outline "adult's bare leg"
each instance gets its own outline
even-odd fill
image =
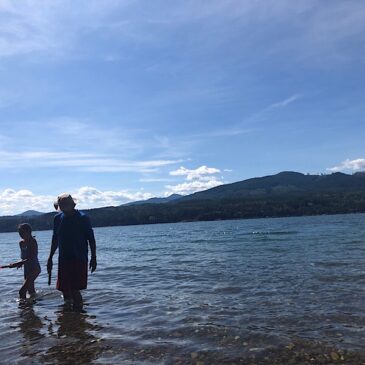
[[[83,308],[83,299],[80,291],[78,290],[73,290],[72,292],[73,304],[74,310],[81,311]]]

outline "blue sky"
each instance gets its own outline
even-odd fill
[[[81,208],[115,205],[134,200],[177,193],[185,194],[233,181],[290,170],[306,173],[352,172],[365,168],[364,78],[365,3],[361,1],[268,0],[150,1],[125,0],[85,1],[15,1],[0,1],[0,214],[13,214],[32,208],[49,212],[57,194],[67,191],[77,196]]]

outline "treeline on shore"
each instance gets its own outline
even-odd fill
[[[93,227],[166,223],[236,219],[297,216],[331,214],[361,213],[365,211],[365,190],[355,192],[332,192],[291,194],[266,197],[249,197],[234,199],[198,199],[158,204],[143,204],[127,206],[109,207],[86,210],[92,221]],[[39,216],[25,217],[18,216],[0,217],[0,232],[11,232],[16,230],[19,223],[26,221],[32,225],[34,230],[47,230],[52,229],[55,212],[44,214]]]

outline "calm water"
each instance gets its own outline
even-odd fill
[[[17,293],[22,281],[22,270],[0,270],[0,363],[39,364],[83,364],[96,363],[153,364],[194,363],[200,359],[207,359],[204,364],[232,362],[249,355],[302,340],[319,342],[349,351],[363,351],[365,333],[365,215],[334,216],[190,223],[103,228],[95,229],[98,246],[98,270],[90,276],[89,289],[84,292],[86,313],[80,314],[65,311],[62,306],[62,299],[53,286],[48,288],[45,266],[52,232],[36,232],[40,250],[40,259],[43,271],[37,282],[38,300],[34,305],[20,306],[17,300]],[[10,262],[19,257],[18,236],[13,234],[0,234],[1,264]]]

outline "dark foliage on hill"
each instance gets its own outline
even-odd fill
[[[222,185],[205,191],[199,192],[182,198],[179,200],[206,199],[220,199],[250,197],[262,197],[304,193],[340,192],[365,190],[365,175],[361,173],[350,175],[342,173],[336,173],[329,175],[306,175],[296,172],[282,172],[275,175],[267,176],[258,178],[254,178],[230,184]]]
[[[106,226],[129,225],[193,221],[235,219],[313,215],[326,214],[354,213],[365,212],[365,176],[361,174],[349,175],[337,173],[330,175],[306,175],[290,172],[285,172],[276,175],[247,180],[214,188],[166,203],[156,204],[151,203],[94,209],[86,211],[90,217],[95,227]],[[34,230],[43,230],[52,228],[54,213],[49,213],[41,216],[27,217],[26,221],[33,225]],[[0,232],[14,231],[19,223],[23,221],[24,217],[0,217]]]
[[[132,202],[124,204],[122,205],[127,206],[136,205],[149,204],[153,204],[166,203],[174,201],[179,199],[183,197],[182,195],[177,194],[173,194],[169,196],[164,198],[155,197],[145,200]]]

